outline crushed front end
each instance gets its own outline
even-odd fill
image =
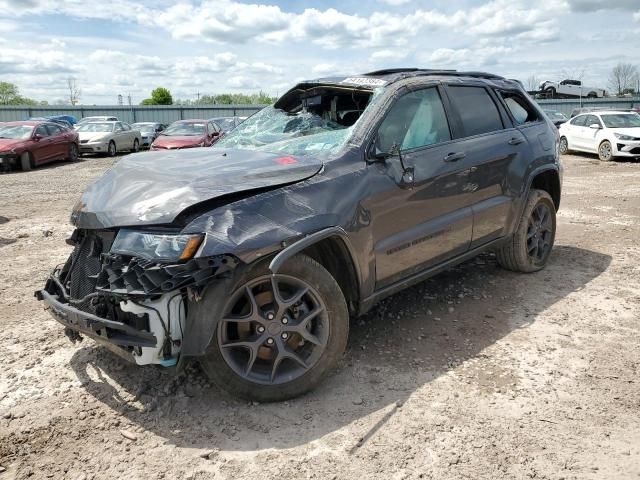
[[[89,230],[77,229],[68,241],[75,248],[66,263],[55,268],[42,290],[36,291],[36,297],[43,302],[54,318],[65,326],[65,333],[74,343],[86,335],[123,357],[140,365],[148,364],[175,365],[180,356],[189,301],[197,297],[208,283],[227,275],[237,266],[238,260],[230,254],[204,258],[194,256],[203,238],[186,239],[182,244],[180,234],[137,232],[123,230]],[[175,259],[167,249],[176,251]],[[151,244],[155,239],[160,239],[162,243]]]

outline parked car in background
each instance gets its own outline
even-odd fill
[[[235,116],[230,117],[218,117],[212,118],[207,121],[213,122],[221,129],[224,134],[228,133],[238,126],[241,122],[240,118]]]
[[[572,150],[598,154],[600,160],[607,161],[617,157],[640,158],[640,115],[636,113],[623,111],[600,111],[577,115],[568,122],[562,125],[559,130],[560,138],[560,150],[562,154]]]
[[[126,123],[117,121],[101,121],[81,124],[77,129],[80,140],[80,153],[96,153],[105,154],[112,157],[121,151],[128,151],[137,152],[141,144],[141,136],[140,131],[132,129],[130,125]]]
[[[78,140],[78,133],[72,130],[51,122],[33,121],[23,121],[19,122],[9,122],[0,124],[0,168],[6,170],[15,167],[20,167],[23,171],[27,171],[42,164],[58,160],[67,159],[73,161],[77,160],[79,151]]]
[[[569,120],[568,119],[562,112],[561,112],[553,110],[543,110],[544,112],[547,116],[554,124],[558,129],[561,124],[562,124]]]
[[[363,315],[378,301],[487,250],[495,251],[498,264],[512,271],[535,272],[544,268],[552,251],[561,196],[561,167],[558,156],[558,131],[517,82],[486,73],[395,69],[345,77],[336,76],[296,84],[271,106],[264,108],[227,135],[214,148],[144,153],[124,159],[86,189],[71,216],[75,229],[68,242],[76,246],[64,266],[56,267],[43,289],[35,293],[74,342],[87,335],[137,364],[183,365],[182,358],[195,357],[220,389],[257,401],[277,401],[297,396],[315,387],[339,362],[347,345],[350,315]]]
[[[171,124],[164,130],[160,134],[151,145],[151,150],[179,149],[210,146],[223,136],[224,134],[220,127],[211,121],[199,119],[190,119],[177,121]]]
[[[606,95],[606,91],[600,88],[584,86],[580,80],[566,79],[560,82],[545,81],[540,84],[539,90],[551,98],[575,98],[579,97],[594,98],[601,98]]]
[[[44,117],[52,121],[63,121],[68,123],[72,126],[79,122],[77,120],[75,116],[69,115],[55,115],[46,117]]]
[[[107,121],[107,122],[114,121],[119,121],[117,117],[113,116],[91,116],[89,117],[85,117],[75,124],[76,129],[81,125],[92,122],[96,122]]]
[[[141,135],[141,147],[146,148],[150,147],[153,142],[157,137],[166,127],[166,125],[160,123],[152,122],[138,122],[131,125],[132,129],[140,131]]]

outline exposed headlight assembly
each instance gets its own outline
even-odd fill
[[[176,261],[183,261],[192,258],[202,242],[204,235],[200,234],[172,234],[145,232],[121,229],[118,233],[111,248],[111,252],[125,255],[129,255],[144,258],[149,260]]]
[[[629,141],[634,140],[634,137],[627,135],[616,133],[614,133],[615,137],[620,140]]]

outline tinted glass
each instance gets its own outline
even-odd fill
[[[378,129],[377,153],[388,153],[394,144],[398,144],[402,150],[407,150],[443,142],[451,140],[449,127],[440,96],[436,88],[429,88],[407,94],[400,98],[392,107]]]
[[[42,137],[47,137],[49,136],[49,132],[47,130],[44,125],[41,125],[37,127],[35,131],[35,135],[38,135]]]
[[[449,87],[450,95],[450,100],[459,113],[464,130],[465,136],[472,136],[504,129],[497,107],[488,93],[484,88],[478,87],[460,87],[455,86]]]
[[[585,126],[586,117],[588,117],[585,115],[582,115],[575,117],[570,123],[575,126]]]
[[[62,133],[62,129],[59,126],[50,124],[46,126],[48,130],[50,135],[57,135],[61,133]]]

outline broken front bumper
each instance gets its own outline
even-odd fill
[[[124,323],[102,318],[78,309],[67,303],[61,302],[59,296],[51,293],[44,289],[35,293],[36,298],[44,303],[46,308],[55,319],[66,327],[65,332],[73,341],[81,338],[78,334],[83,334],[104,345],[108,346],[114,352],[130,361],[135,361],[132,350],[126,347],[156,347],[158,341],[155,335],[149,332],[142,331]],[[76,335],[70,333],[75,331]]]

